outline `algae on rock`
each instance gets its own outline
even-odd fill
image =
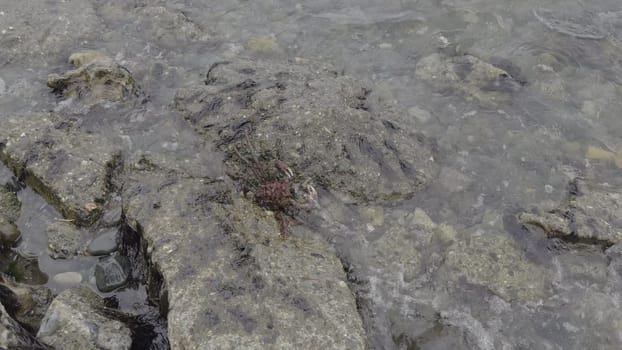
[[[230,62],[221,62],[213,65],[207,74],[205,86],[179,90],[175,99],[176,107],[197,131],[222,148],[230,157],[225,164],[234,172],[246,167],[246,163],[235,159],[235,149],[249,159],[263,159],[267,154],[286,163],[300,176],[309,178],[316,184],[356,200],[387,200],[408,198],[424,187],[436,176],[437,166],[434,160],[434,143],[420,134],[402,127],[396,120],[396,113],[407,113],[372,105],[367,100],[370,90],[354,79],[339,74],[326,65],[304,65],[249,61],[238,59]]]

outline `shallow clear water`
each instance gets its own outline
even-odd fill
[[[156,3],[170,12],[160,12],[151,1],[87,1],[94,28],[84,30],[84,40],[71,47],[63,46],[46,57],[29,56],[0,65],[0,77],[6,86],[0,96],[4,114],[55,108],[56,104],[44,84],[48,72],[63,70],[68,53],[84,48],[103,49],[131,71],[152,102],[125,115],[93,119],[86,126],[110,132],[131,153],[149,152],[206,163],[211,160],[194,147],[196,136],[167,110],[177,88],[199,83],[212,62],[239,55],[276,59],[302,58],[330,62],[343,71],[373,85],[375,100],[403,105],[405,113],[391,117],[437,140],[440,178],[412,200],[383,207],[385,224],[374,228],[365,239],[373,243],[385,235],[388,228],[419,207],[435,222],[453,226],[467,240],[485,231],[503,231],[502,217],[509,211],[544,203],[552,205],[564,197],[568,179],[578,175],[600,182],[619,184],[622,160],[622,118],[622,12],[616,0],[582,1],[440,0],[390,1],[165,1]],[[590,284],[587,276],[563,272],[589,263],[604,268],[601,251],[568,252],[551,257],[533,241],[516,239],[535,260],[562,275],[541,302],[547,307],[505,301],[466,286],[464,291],[445,286],[435,273],[445,247],[421,257],[422,271],[429,267],[430,278],[411,285],[373,271],[373,264],[361,276],[378,284],[369,293],[373,310],[399,314],[378,322],[372,343],[378,347],[441,349],[464,346],[481,349],[520,348],[521,335],[532,339],[524,344],[542,344],[542,348],[579,348],[589,336],[564,325],[579,321],[563,303],[572,305],[601,296],[608,303],[617,304],[619,290],[608,290],[606,277]],[[435,52],[451,57],[471,55],[507,71],[519,84],[504,92],[502,102],[489,103],[456,86],[439,87],[416,76],[417,63]],[[45,243],[34,233],[23,240],[18,252],[39,256],[40,269],[48,274],[88,269],[91,261],[54,261],[45,256]],[[22,226],[36,228],[57,215],[25,190],[21,196],[33,206],[22,213]],[[359,265],[366,265],[368,250],[339,241],[341,251]],[[340,208],[344,215],[329,218],[355,228],[363,219],[358,208]],[[8,18],[14,5],[4,0],[4,15],[0,15],[0,29],[18,31],[23,22]],[[439,319],[410,323],[431,302]],[[56,9],[38,19],[42,23],[63,13],[63,7],[41,3]],[[462,331],[467,345],[450,343]],[[169,19],[168,13],[183,14],[181,22]],[[502,324],[515,326],[504,337]],[[437,289],[450,288],[436,296]]]

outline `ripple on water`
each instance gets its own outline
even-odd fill
[[[542,23],[552,30],[563,34],[583,39],[590,39],[597,40],[604,39],[608,34],[602,23],[599,23],[599,19],[588,13],[576,17],[564,16],[563,14],[546,9],[534,9],[533,12],[534,16]]]

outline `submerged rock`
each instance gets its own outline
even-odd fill
[[[96,256],[109,254],[113,252],[117,249],[117,238],[118,234],[116,228],[112,228],[103,233],[101,233],[88,244],[87,251],[88,253]]]
[[[82,101],[85,105],[91,105],[108,101],[121,101],[138,95],[138,88],[130,72],[125,68],[115,63],[112,59],[97,51],[83,51],[72,54],[69,58],[69,62],[76,68],[61,74],[49,74],[47,84],[57,94],[65,98],[75,98]]]
[[[52,293],[48,287],[41,285],[35,286],[19,283],[0,277],[0,302],[7,308],[9,315],[17,321],[30,332],[36,332],[40,325],[46,311],[52,300]]]
[[[48,245],[50,256],[55,259],[65,259],[70,258],[78,254],[81,246],[80,239],[80,231],[71,223],[63,221],[56,221],[47,226]]]
[[[47,311],[37,335],[39,339],[59,349],[99,349],[108,349],[113,350],[130,349],[132,342],[130,329],[120,321],[110,318],[110,312],[106,312],[106,308],[102,299],[87,286],[82,286],[66,290],[56,297]]]
[[[136,8],[132,18],[137,26],[137,30],[149,37],[152,41],[165,47],[176,48],[180,42],[204,41],[210,38],[209,34],[182,11],[170,9],[164,6],[147,5]]]
[[[222,148],[230,156],[226,163],[232,173],[242,174],[243,182],[253,182],[248,177],[265,162],[279,160],[289,165],[295,174],[327,189],[347,195],[356,200],[393,199],[407,198],[428,184],[438,171],[434,161],[433,144],[422,135],[401,126],[396,120],[404,112],[391,110],[382,106],[372,106],[367,98],[371,91],[356,80],[341,75],[324,65],[304,65],[236,60],[214,64],[206,76],[206,85],[178,91],[175,101],[176,106],[197,131]]]
[[[9,221],[7,217],[3,215],[0,215],[0,245],[11,245],[18,241],[21,234],[15,223]]]
[[[415,73],[416,77],[427,82],[436,90],[453,90],[465,95],[469,99],[473,100],[485,107],[494,107],[510,100],[513,92],[518,91],[524,83],[513,76],[508,72],[472,55],[463,55],[449,56],[436,53],[425,57],[417,62]]]
[[[4,186],[0,186],[0,214],[6,217],[7,220],[11,222],[15,222],[19,219],[21,208],[21,203],[18,198],[15,192],[9,191]]]
[[[518,221],[528,229],[535,232],[543,232],[549,237],[558,237],[571,242],[594,243],[609,246],[622,242],[622,189],[615,187],[588,184],[578,178],[570,182],[567,199],[560,204],[558,208],[551,210],[541,210],[536,208],[531,212],[522,212],[518,214]]]
[[[544,298],[551,285],[553,277],[552,272],[526,259],[519,247],[515,244],[510,236],[503,232],[487,231],[485,232],[477,232],[468,237],[457,241],[447,249],[443,272],[450,281],[458,282],[463,278],[469,283],[484,286],[505,300],[515,302],[534,302]]]
[[[20,238],[20,233],[15,223],[19,218],[21,208],[21,204],[15,193],[8,190],[4,187],[0,187],[0,245],[10,245],[16,242]]]
[[[124,285],[127,281],[131,268],[128,259],[123,256],[118,255],[111,257],[106,257],[100,260],[95,267],[95,275],[97,287],[100,291],[105,293],[110,292]]]

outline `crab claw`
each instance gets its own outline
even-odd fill
[[[303,191],[306,192],[306,196],[307,206],[312,207],[319,207],[319,205],[317,201],[318,199],[318,194],[316,190],[311,184],[311,180],[307,179],[300,186]]]
[[[310,200],[311,200],[314,202],[316,202],[318,198],[318,194],[314,187],[309,183],[304,183],[305,189],[309,195]]]
[[[280,160],[276,160],[275,163],[275,167],[279,170],[285,175],[289,178],[292,178],[294,175],[294,173],[292,169],[284,162]]]

